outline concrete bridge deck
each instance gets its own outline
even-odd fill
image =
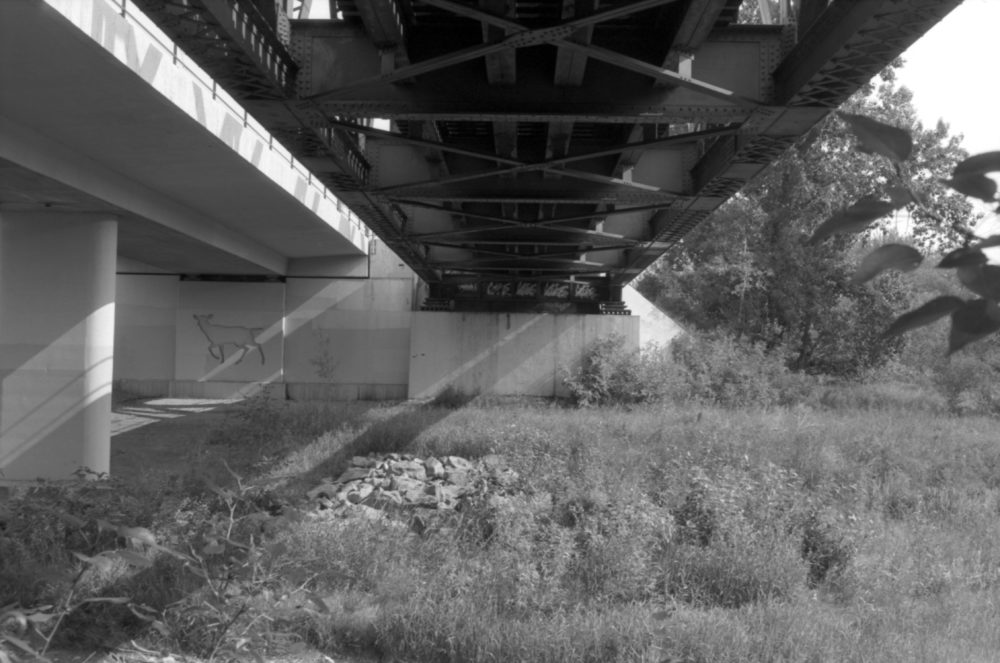
[[[0,197],[7,212],[86,212],[118,218],[118,254],[129,270],[152,272],[285,275],[318,258],[339,257],[364,263],[370,234],[361,222],[249,113],[174,44],[150,19],[134,9],[123,17],[114,2],[79,0],[46,3],[18,0],[0,3],[0,90],[0,165],[3,169]]]

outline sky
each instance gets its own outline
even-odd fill
[[[964,134],[963,146],[972,154],[1000,149],[1000,90],[997,85],[1000,50],[995,42],[997,29],[1000,24],[1000,0],[964,0],[963,4],[955,9],[904,53],[905,66],[899,74],[899,81],[914,93],[914,104],[925,126],[933,126],[940,117],[950,125],[951,134]]]
[[[924,126],[933,126],[940,117],[948,124],[953,135],[962,134],[964,148],[971,154],[1000,150],[1000,90],[996,84],[1000,78],[996,68],[1000,63],[1000,50],[995,43],[996,30],[1000,23],[1000,0],[965,0],[902,55],[906,63],[898,75],[899,81],[913,92],[913,103]],[[976,209],[987,216],[976,232],[983,234],[1000,233],[1000,217],[989,213],[985,204],[975,204]]]

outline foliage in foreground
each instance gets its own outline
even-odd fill
[[[225,486],[184,477],[154,485],[98,482],[37,488],[29,498],[11,500],[0,540],[0,590],[24,615],[60,600],[81,568],[89,575],[75,590],[80,598],[119,596],[142,608],[138,617],[125,605],[87,604],[64,618],[52,646],[100,647],[133,640],[147,648],[226,661],[315,649],[334,655],[353,648],[407,661],[772,661],[777,660],[986,661],[1000,648],[997,607],[1000,603],[1000,451],[995,444],[995,422],[976,418],[953,419],[890,409],[870,411],[670,409],[634,412],[469,405],[456,409],[414,406],[347,408],[265,405],[284,436],[284,453],[268,466],[235,465]],[[312,514],[300,497],[320,476],[335,475],[351,455],[387,450],[436,455],[504,453],[521,475],[521,490],[504,500],[486,500],[462,514],[451,530],[421,537],[390,521],[347,522]],[[185,559],[100,528],[100,520],[144,528],[161,545],[184,553]],[[75,557],[111,549],[134,552],[150,564],[119,563],[98,570]],[[327,421],[330,432],[290,442],[295,417]],[[230,435],[220,434],[213,447],[231,460],[243,450],[240,419]],[[3,632],[38,645],[38,638],[7,623]],[[253,415],[254,426],[267,427],[266,417]]]

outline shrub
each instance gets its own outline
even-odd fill
[[[640,350],[626,350],[621,337],[615,335],[599,340],[587,352],[580,370],[568,376],[564,381],[575,404],[583,407],[651,403],[668,401],[700,403],[739,407],[770,406],[785,402],[799,394],[803,382],[788,371],[778,353],[766,351],[761,345],[738,340],[718,331],[699,335],[687,334],[677,337],[667,349],[652,345]]]
[[[811,587],[817,586],[825,581],[834,579],[845,571],[854,554],[854,547],[838,520],[833,514],[825,510],[816,510],[808,515],[804,524],[802,534],[801,554],[808,566],[808,580]]]
[[[732,608],[773,599],[789,598],[805,584],[806,564],[799,555],[794,540],[777,532],[746,530],[739,541],[714,540],[707,546],[682,543],[667,547],[662,563],[665,592],[676,598],[699,606]]]
[[[790,386],[789,373],[780,356],[774,352],[767,352],[762,345],[739,340],[722,333],[715,332],[702,335],[685,334],[674,340],[670,348],[675,373],[673,395],[676,400],[687,399],[729,407],[772,406],[787,399],[785,389]]]
[[[657,401],[662,399],[668,391],[665,378],[669,373],[669,362],[665,353],[655,346],[651,346],[644,350],[627,350],[624,345],[624,338],[620,335],[612,335],[596,342],[586,353],[580,370],[566,377],[564,381],[570,392],[571,398],[577,405],[584,407],[600,405],[625,405]]]
[[[997,369],[992,366],[986,356],[967,353],[953,355],[940,364],[933,378],[936,387],[945,399],[950,410],[956,414],[1000,414],[1000,382]],[[995,351],[989,354],[996,356],[1000,352]]]

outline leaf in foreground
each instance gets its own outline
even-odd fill
[[[896,336],[906,332],[932,323],[941,318],[950,314],[964,306],[965,302],[957,296],[940,296],[909,312],[900,315],[883,333],[883,337],[887,338]]]
[[[978,249],[1000,246],[1000,235],[992,235],[987,237],[976,245],[975,248],[980,248]]]
[[[995,301],[980,299],[963,303],[962,307],[951,313],[952,325],[949,337],[949,355],[969,344],[986,336],[1000,330],[1000,308]]]
[[[893,186],[887,188],[886,193],[890,200],[897,209],[912,203],[922,204],[921,198],[913,189],[908,186]]]
[[[874,250],[865,257],[852,277],[852,281],[856,283],[863,283],[870,280],[885,270],[894,269],[905,272],[910,271],[919,266],[923,258],[919,251],[912,247],[900,244],[887,244]]]
[[[961,283],[972,292],[984,298],[995,300],[1000,299],[1000,266],[986,265],[961,266],[955,271]]]
[[[992,179],[982,174],[976,173],[967,173],[965,174],[956,174],[950,179],[941,181],[945,184],[962,194],[980,199],[986,202],[992,202],[995,200],[997,191],[997,183]]]
[[[939,268],[954,268],[981,265],[987,263],[987,256],[977,247],[961,247],[950,252],[944,256],[937,266]]]
[[[809,244],[815,244],[833,235],[848,233],[857,233],[866,230],[870,224],[877,219],[893,212],[897,207],[893,202],[881,200],[867,196],[849,207],[838,212],[818,226],[809,240]]]
[[[859,148],[862,152],[882,155],[896,162],[905,161],[911,155],[913,147],[912,137],[908,131],[886,124],[865,116],[842,112],[837,113],[849,126],[858,139]]]
[[[1000,151],[994,151],[971,156],[956,165],[953,171],[953,176],[972,174],[984,174],[990,172],[996,172],[1000,171]]]

